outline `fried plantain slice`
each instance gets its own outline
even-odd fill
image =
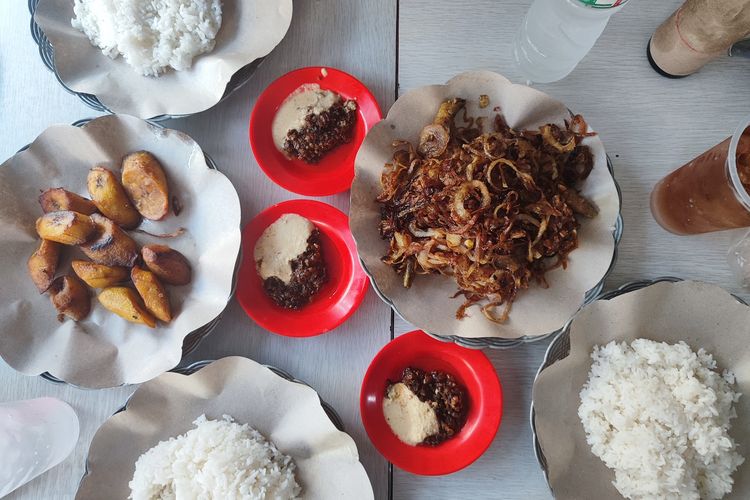
[[[106,288],[128,280],[129,273],[127,268],[118,266],[109,266],[95,263],[90,261],[78,260],[72,260],[71,265],[76,275],[92,288]]]
[[[183,254],[165,245],[155,244],[144,246],[141,251],[144,262],[150,271],[163,281],[169,284],[176,285],[186,285],[191,281],[192,273],[190,264]]]
[[[86,285],[78,278],[72,275],[67,275],[56,278],[49,289],[50,299],[59,314],[58,318],[61,322],[64,316],[76,321],[80,321],[85,318],[89,314],[91,307],[91,299]]]
[[[164,287],[154,273],[136,266],[131,269],[131,279],[143,301],[147,310],[153,314],[158,319],[164,322],[169,322],[173,319],[168,295]]]
[[[103,167],[99,166],[92,168],[89,172],[87,180],[87,186],[93,202],[101,213],[125,229],[133,229],[139,225],[141,217],[114,173]]]
[[[107,309],[126,320],[134,323],[143,324],[151,328],[155,328],[156,324],[156,320],[146,309],[136,291],[130,288],[120,286],[106,288],[99,293],[98,298],[99,302]]]
[[[42,239],[49,240],[68,245],[78,245],[86,242],[93,236],[97,229],[96,225],[89,216],[71,211],[58,211],[45,214],[36,221],[36,228],[37,232]]]
[[[61,188],[49,188],[40,195],[39,200],[42,209],[45,213],[68,210],[80,213],[86,215],[91,215],[97,211],[96,205],[90,200]]]
[[[135,264],[139,256],[138,245],[134,240],[111,220],[99,214],[92,214],[91,219],[97,228],[97,232],[92,240],[80,246],[85,255],[96,263],[101,265],[130,267]]]
[[[45,292],[52,284],[58,264],[61,247],[60,243],[42,239],[39,248],[32,254],[28,260],[27,265],[29,273],[40,294]]]
[[[146,151],[139,151],[124,157],[122,169],[122,185],[138,211],[145,219],[156,220],[162,219],[167,215],[169,208],[169,191],[166,177],[162,166],[152,154]]]

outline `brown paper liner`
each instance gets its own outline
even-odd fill
[[[158,77],[144,77],[127,64],[122,56],[112,59],[103,54],[99,48],[91,44],[86,35],[71,26],[74,2],[70,0],[40,0],[34,18],[54,47],[56,72],[67,87],[77,92],[95,95],[107,108],[117,113],[125,113],[145,118],[164,114],[177,115],[196,113],[210,108],[221,99],[232,76],[243,67],[266,55],[283,39],[291,22],[292,14],[292,0],[223,0],[222,5],[222,25],[218,33],[214,50],[195,58],[190,69],[183,71],[169,71]]]
[[[292,457],[297,467],[295,478],[302,488],[302,498],[313,500],[345,499],[372,500],[373,491],[366,472],[360,462],[356,445],[350,436],[336,429],[321,406],[318,394],[310,387],[283,379],[258,363],[242,357],[227,357],[214,362],[189,376],[167,373],[141,386],[131,397],[126,410],[108,419],[97,432],[92,442],[87,460],[88,473],[81,483],[75,500],[127,499],[130,490],[128,484],[133,476],[136,459],[157,443],[182,434],[193,428],[192,422],[201,415],[216,420],[227,414],[240,424],[248,424],[274,443],[282,453]]]
[[[74,385],[90,388],[100,388],[145,382],[176,366],[182,357],[182,344],[186,336],[219,316],[230,298],[236,257],[240,246],[240,202],[231,181],[219,171],[209,168],[199,145],[182,132],[154,127],[146,121],[123,115],[108,115],[93,120],[81,128],[67,125],[54,125],[45,130],[26,150],[10,158],[0,166],[0,330],[0,356],[13,368],[27,375],[36,375],[45,372]],[[37,200],[41,191],[51,187],[62,187],[87,197],[86,179],[89,169],[98,164],[119,173],[123,156],[137,150],[151,151],[160,162],[167,176],[171,196],[178,198],[183,207],[179,215],[169,214],[163,221],[143,221],[141,228],[153,234],[166,234],[185,228],[180,236],[166,240],[134,232],[129,232],[139,245],[154,243],[166,244],[184,254],[193,267],[192,281],[189,285],[168,287],[174,319],[155,328],[128,322],[103,308],[95,297],[97,290],[91,290],[92,311],[82,322],[60,321],[47,296],[39,294],[28,275],[25,262],[39,244],[34,222],[42,213]],[[57,275],[70,273],[69,260],[84,257],[76,247],[64,248]]]
[[[436,275],[418,275],[409,289],[403,288],[401,276],[381,261],[389,246],[379,235],[380,206],[375,200],[381,190],[380,177],[384,166],[393,156],[393,140],[402,139],[417,143],[419,134],[424,125],[431,122],[442,101],[452,97],[465,97],[468,116],[484,118],[484,124],[490,124],[499,111],[510,126],[519,129],[534,129],[546,123],[564,124],[571,114],[562,103],[539,91],[523,85],[513,84],[503,76],[485,70],[459,74],[444,85],[422,87],[406,93],[397,100],[384,120],[375,125],[368,134],[356,158],[355,177],[351,191],[350,226],[357,245],[358,252],[376,287],[402,317],[419,328],[436,335],[472,338],[496,338],[513,339],[546,335],[562,327],[575,313],[584,301],[584,295],[606,275],[612,261],[615,246],[613,233],[620,207],[616,185],[608,167],[603,143],[598,135],[587,137],[583,143],[591,148],[595,165],[590,176],[581,186],[582,193],[596,204],[600,211],[597,217],[581,221],[578,248],[570,254],[567,269],[559,268],[545,275],[549,288],[535,285],[519,293],[506,323],[498,324],[488,321],[476,306],[468,308],[466,317],[457,320],[456,311],[463,302],[463,297],[454,297],[457,287],[453,278]],[[479,104],[480,95],[489,96],[490,104],[482,109]]]
[[[703,283],[685,281],[676,283],[660,283],[608,300],[597,301],[581,311],[570,326],[570,354],[542,371],[533,385],[533,399],[537,436],[547,462],[549,483],[556,500],[593,499],[617,499],[622,498],[613,485],[614,472],[592,453],[586,439],[584,430],[577,413],[580,402],[579,392],[587,379],[592,362],[590,355],[595,345],[604,345],[614,340],[629,343],[640,337],[673,344],[683,340],[695,351],[702,347],[715,358],[719,370],[730,369],[737,377],[736,390],[743,395],[735,406],[739,418],[733,420],[730,435],[737,441],[739,453],[748,458],[750,439],[750,309],[719,287]],[[732,476],[735,482],[733,490],[724,500],[750,498],[750,460],[746,460]]]

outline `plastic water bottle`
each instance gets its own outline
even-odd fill
[[[523,76],[530,82],[545,83],[557,81],[568,75],[591,49],[605,28],[610,17],[624,6],[627,0],[535,0],[526,15],[517,34],[514,44],[514,59]]]
[[[55,466],[64,460],[74,449],[79,436],[79,420],[73,409],[67,404],[55,398],[46,397],[37,399],[4,403],[0,403],[0,460],[0,498]]]

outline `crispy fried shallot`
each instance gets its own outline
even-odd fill
[[[381,179],[382,190],[377,200],[381,205],[380,234],[390,242],[390,251],[381,259],[402,276],[404,287],[410,287],[416,275],[434,273],[453,276],[465,300],[455,315],[460,319],[465,316],[467,308],[477,303],[490,322],[506,322],[517,293],[534,282],[546,288],[545,273],[557,267],[566,267],[568,254],[578,246],[576,215],[590,218],[597,215],[597,207],[577,191],[576,186],[588,177],[593,167],[593,154],[581,141],[588,135],[586,123],[580,115],[573,116],[564,128],[554,124],[543,125],[539,130],[514,130],[497,114],[493,132],[481,133],[481,121],[467,118],[463,99],[453,98],[442,103],[433,123],[424,127],[417,147],[406,141],[395,141],[393,160],[386,164]],[[462,119],[454,120],[461,108],[465,112]]]

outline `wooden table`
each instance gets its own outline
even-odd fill
[[[647,202],[651,187],[663,175],[728,136],[750,108],[750,64],[742,60],[715,61],[698,74],[682,80],[666,80],[651,70],[645,56],[646,41],[657,26],[679,5],[680,0],[632,0],[612,21],[594,49],[565,81],[538,86],[582,115],[601,134],[623,191],[625,232],[616,266],[607,283],[608,289],[636,279],[671,275],[717,283],[747,299],[750,295],[735,283],[726,264],[726,249],[743,231],[691,237],[675,237],[660,229],[651,218]],[[511,62],[511,40],[531,0],[355,0],[296,0],[293,24],[286,38],[261,66],[252,81],[219,106],[190,118],[166,123],[195,137],[234,184],[242,201],[243,224],[269,204],[296,197],[271,183],[256,166],[247,141],[247,120],[258,94],[274,79],[293,68],[318,64],[338,67],[359,77],[372,90],[385,111],[402,92],[423,85],[442,82],[464,70],[491,69],[520,82]],[[219,326],[186,362],[238,354],[282,368],[311,384],[336,409],[356,442],[378,499],[523,499],[551,497],[533,454],[528,417],[532,381],[548,343],[544,341],[508,351],[488,351],[506,392],[502,427],[489,451],[468,469],[446,477],[419,477],[394,469],[372,447],[361,424],[358,408],[359,384],[372,357],[392,337],[414,328],[396,317],[371,291],[359,310],[342,328],[313,339],[289,340],[261,330],[231,301]],[[53,123],[66,123],[97,115],[61,88],[39,58],[28,29],[29,17],[24,0],[4,1],[0,7],[0,158],[7,158]],[[124,403],[135,387],[95,391],[81,390],[18,374],[0,362],[0,402],[52,395],[71,403],[81,416],[82,432],[76,452],[62,464],[8,496],[14,499],[70,499],[74,495],[92,436],[101,423]],[[322,199],[344,210],[349,206],[346,194]]]

